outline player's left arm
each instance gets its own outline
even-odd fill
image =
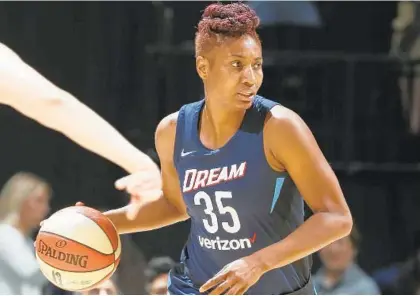
[[[271,115],[266,124],[264,133],[265,137],[265,143],[268,147],[272,157],[269,161],[274,168],[283,169],[289,173],[303,198],[314,214],[292,233],[279,242],[259,251],[254,254],[268,270],[284,266],[302,258],[349,234],[353,224],[351,214],[336,176],[320,149],[311,131],[301,118],[294,112],[281,106],[276,106],[271,110]]]
[[[310,130],[300,117],[292,111],[278,105],[272,109],[270,118],[266,122],[264,132],[264,145],[269,151],[268,161],[273,168],[280,171],[286,170],[291,176],[303,197],[314,213],[313,215],[292,233],[282,240],[256,252],[251,255],[235,261],[227,265],[216,275],[201,286],[200,293],[214,288],[209,294],[218,295],[224,292],[229,295],[240,295],[246,292],[250,287],[256,283],[263,274],[273,269],[282,267],[313,253],[334,241],[349,234],[352,227],[352,218],[336,176],[320,150]]]

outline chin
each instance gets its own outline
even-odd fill
[[[236,108],[241,109],[247,110],[248,109],[252,107],[253,102],[253,98],[251,99],[245,99],[247,100],[242,99],[236,100]]]

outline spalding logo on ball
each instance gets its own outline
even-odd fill
[[[81,291],[90,289],[109,278],[115,272],[120,260],[121,248],[121,244],[119,236],[114,226],[110,220],[100,212],[94,209],[83,206],[74,206],[66,208],[55,213],[43,223],[36,240],[36,256],[40,265],[40,269],[47,279],[60,288],[69,291]]]

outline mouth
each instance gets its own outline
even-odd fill
[[[253,98],[256,94],[253,92],[242,92],[238,93],[239,96],[243,98],[243,99],[248,101],[253,99]]]

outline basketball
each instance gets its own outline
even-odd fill
[[[55,213],[43,223],[36,240],[36,257],[38,261],[42,272],[50,282],[62,289],[69,291],[81,291],[89,289],[106,280],[115,272],[120,260],[121,248],[121,244],[119,236],[114,226],[110,220],[100,212],[94,209],[83,206],[73,206],[61,210]]]

